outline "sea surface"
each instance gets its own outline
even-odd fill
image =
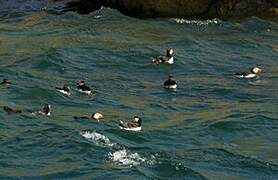
[[[138,19],[125,16],[115,10],[104,8],[88,15],[82,15],[72,12],[58,14],[45,11],[26,11],[18,7],[0,9],[0,80],[7,78],[14,83],[9,86],[0,86],[0,179],[162,179],[200,179],[219,180],[228,179],[273,180],[278,179],[278,23],[272,20],[264,20],[256,17],[252,17],[237,21],[222,21],[218,19],[204,20],[193,20],[169,18],[155,19]],[[127,121],[132,119],[135,114],[143,118],[143,130],[139,132],[129,132],[118,129],[119,120]],[[166,49],[174,47],[176,60],[174,65],[152,65],[152,57],[164,54]],[[253,66],[261,67],[263,71],[258,78],[250,80],[237,79],[232,75],[236,72],[249,70]],[[77,80],[84,80],[96,93],[92,96],[87,96],[76,91]],[[40,117],[31,115],[29,111],[40,110],[45,103],[52,104],[52,113],[50,117]],[[165,90],[162,85],[170,73],[178,83],[177,91]],[[90,115],[95,112],[101,112],[105,118],[99,122],[83,119],[75,120],[74,116]],[[73,93],[68,97],[58,92],[54,88],[68,83]],[[2,110],[3,105],[26,110],[23,114],[8,114]]]

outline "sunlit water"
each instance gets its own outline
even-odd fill
[[[127,17],[111,9],[103,9],[99,12],[83,16],[73,13],[57,15],[44,12],[12,13],[2,12],[0,23],[0,78],[7,78],[13,81],[13,86],[0,86],[0,107],[7,105],[16,108],[39,110],[45,102],[51,104],[53,108],[52,117],[34,117],[27,112],[19,115],[9,115],[1,109],[0,114],[0,178],[47,179],[73,178],[84,179],[209,179],[278,179],[278,79],[278,23],[252,17],[239,22],[226,22],[216,19],[206,21],[175,19],[138,19]],[[136,133],[120,130],[117,125],[119,120],[130,120],[136,114],[143,118],[143,131]],[[151,64],[151,58],[161,54],[170,46],[176,50],[176,62],[173,66]],[[232,76],[234,72],[248,70],[255,65],[263,68],[263,73],[255,80],[240,80]],[[75,82],[82,79],[95,90],[95,96],[86,96],[75,91]],[[100,122],[89,120],[75,120],[73,116],[95,113],[100,112],[106,117]],[[161,85],[170,73],[178,82],[177,91],[167,91]],[[72,89],[72,95],[68,97],[56,92],[54,87],[69,84]]]

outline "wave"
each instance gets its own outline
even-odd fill
[[[83,137],[92,142],[96,145],[98,146],[107,147],[111,148],[111,152],[108,153],[108,158],[119,165],[127,166],[131,167],[140,165],[141,163],[145,163],[149,165],[153,165],[155,162],[155,156],[151,155],[151,157],[149,158],[143,156],[136,152],[132,152],[124,147],[115,143],[111,142],[111,140],[105,136],[101,134],[94,131],[93,132],[87,131],[79,133],[83,136]]]
[[[96,132],[91,132],[88,131],[80,133],[83,137],[89,140],[99,146],[109,147],[113,147],[114,145],[115,144],[111,142],[108,138],[101,134]]]
[[[183,23],[190,24],[200,26],[202,26],[212,24],[218,24],[222,21],[216,18],[209,20],[190,20],[179,18],[174,18],[170,20],[173,21],[177,23],[178,24],[185,24]]]
[[[127,149],[121,149],[123,150],[119,150],[112,153],[110,151],[109,156],[109,158],[113,161],[123,165],[129,166],[133,166],[140,165],[140,163],[148,161],[146,160],[147,159],[142,157],[137,153],[132,153],[126,150]]]

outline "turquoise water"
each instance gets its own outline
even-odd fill
[[[2,12],[0,23],[0,78],[7,78],[13,81],[13,86],[0,86],[0,106],[7,105],[16,108],[39,110],[45,102],[51,104],[53,108],[52,117],[34,117],[28,113],[9,115],[1,109],[0,114],[0,179],[7,179],[220,179],[278,179],[278,46],[278,23],[253,17],[237,22],[225,22],[217,19],[205,21],[186,21],[180,24],[174,19],[148,19],[144,20],[127,17],[111,9],[103,9],[98,12],[82,16],[71,12],[60,15],[43,12]],[[143,118],[143,131],[135,133],[120,130],[117,125],[119,120],[130,120],[136,114]],[[176,62],[173,66],[151,64],[151,58],[162,53],[171,46],[176,52]],[[255,65],[261,67],[264,71],[256,80],[240,80],[233,77],[234,72],[248,70]],[[75,82],[82,79],[95,90],[96,94],[90,97],[74,91]],[[101,112],[106,117],[100,122],[89,120],[76,120],[72,117],[95,112]],[[170,73],[177,79],[178,87],[176,91],[167,91],[161,86]],[[68,83],[73,89],[72,95],[68,97],[55,91],[55,87]]]

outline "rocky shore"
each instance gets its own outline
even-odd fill
[[[252,16],[267,18],[277,19],[278,15],[278,0],[40,0],[36,1],[30,0],[23,1],[8,1],[0,2],[0,8],[15,7],[23,7],[36,9],[40,6],[45,6],[63,11],[76,11],[79,13],[84,14],[89,13],[98,9],[102,6],[113,8],[118,10],[124,14],[129,16],[143,18],[166,17],[195,18],[207,19],[211,18],[230,19],[237,19]]]
[[[234,19],[247,17],[252,16],[274,18],[278,17],[278,0],[70,0],[72,1],[66,0],[68,9],[73,9],[81,13],[88,13],[100,8],[102,6],[114,8],[118,10],[124,14],[130,16],[142,18],[163,17],[170,17],[193,18],[200,18],[204,19],[209,18]],[[58,1],[64,1],[62,0],[55,0]]]

